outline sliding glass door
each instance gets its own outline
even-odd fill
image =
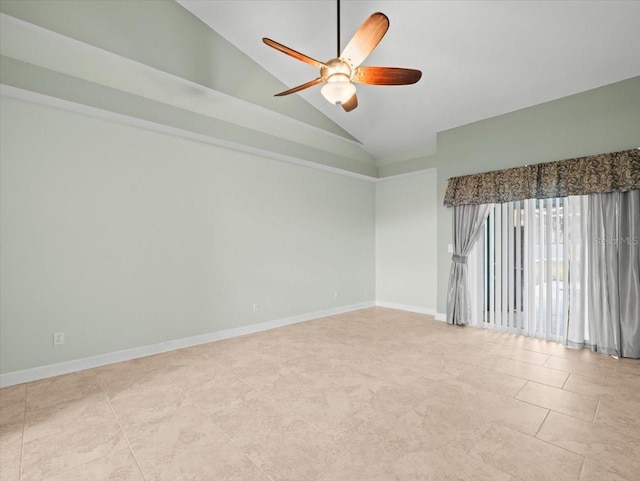
[[[481,311],[480,319],[484,327],[551,340],[562,341],[565,336],[565,328],[569,305],[567,301],[568,272],[569,258],[565,249],[565,224],[567,217],[567,198],[535,199],[495,204],[491,210],[486,223],[484,236],[476,251],[476,260],[480,274],[474,277],[476,292],[482,292],[482,300],[476,305]],[[570,215],[580,215],[574,208]]]

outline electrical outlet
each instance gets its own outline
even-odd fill
[[[447,249],[448,253],[452,253],[454,252],[453,248],[453,244],[448,244],[448,245]]]
[[[253,312],[258,312],[259,310],[259,305],[258,303],[254,303],[253,306]]]
[[[335,291],[334,294],[334,299],[338,299],[340,297],[340,293],[339,291]]]
[[[64,344],[64,332],[54,332],[53,335],[53,345],[55,346]]]

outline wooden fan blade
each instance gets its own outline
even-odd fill
[[[374,67],[366,66],[364,67],[358,67],[354,76],[353,82],[372,85],[402,85],[413,84],[420,80],[422,74],[420,70],[402,68],[386,67]]]
[[[378,12],[371,15],[362,25],[354,35],[345,48],[340,57],[348,62],[354,67],[358,67],[376,47],[386,33],[389,27],[389,19],[382,13]]]
[[[285,91],[284,91],[274,95],[276,96],[283,96],[295,93],[323,82],[323,78],[319,76],[319,78],[313,80],[295,87]]]
[[[346,102],[342,104],[343,109],[347,112],[349,112],[355,109],[358,105],[358,103],[357,94],[354,93],[352,97]]]
[[[268,38],[263,38],[263,42],[267,45],[288,55],[301,61],[317,67],[318,68],[325,67],[327,66],[323,63],[283,45]]]

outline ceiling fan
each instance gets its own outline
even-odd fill
[[[390,67],[359,66],[375,48],[389,29],[389,19],[382,13],[378,12],[374,13],[361,25],[342,52],[340,54],[340,0],[337,0],[337,57],[325,62],[321,62],[268,38],[262,38],[265,44],[290,56],[320,69],[320,77],[277,94],[274,96],[283,96],[298,92],[321,83],[325,83],[321,90],[322,95],[331,103],[341,106],[348,113],[358,106],[355,83],[374,85],[404,85],[413,84],[420,80],[422,74],[420,70]]]

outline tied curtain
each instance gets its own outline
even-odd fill
[[[485,220],[489,212],[491,205],[461,205],[455,207],[453,215],[454,233],[453,237],[454,243],[454,253],[452,257],[452,265],[449,279],[447,301],[447,323],[461,325],[468,324],[471,317],[471,300],[469,285],[467,263],[468,255],[483,231]]]
[[[466,259],[481,234],[490,204],[530,199],[566,198],[565,221],[572,224],[565,226],[564,252],[568,259],[565,285],[568,307],[564,342],[571,347],[589,347],[594,350],[617,356],[640,358],[640,149],[625,151],[520,167],[505,170],[465,176],[449,179],[444,205],[453,206],[454,225],[453,230],[454,247],[447,300],[447,321],[451,324],[467,324],[472,320]]]

